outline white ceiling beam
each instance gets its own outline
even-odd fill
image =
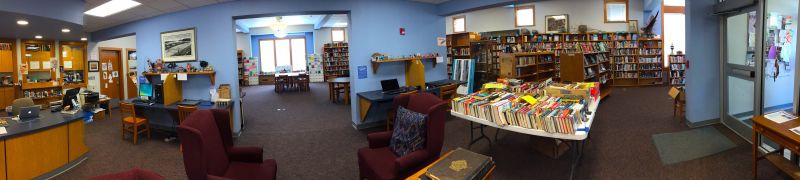
[[[325,15],[321,20],[314,24],[314,29],[319,29],[325,24],[329,21],[332,15],[328,14],[329,15]]]

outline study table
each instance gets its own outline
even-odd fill
[[[392,103],[395,97],[402,93],[391,94],[383,93],[382,90],[377,90],[373,91],[369,91],[357,93],[359,106],[359,118],[362,123],[353,125],[358,129],[363,129],[385,125],[388,113],[392,107]],[[426,83],[427,88],[422,91],[439,96],[441,90],[437,87],[450,84],[463,84],[467,82],[446,79],[444,80],[433,81]]]
[[[762,115],[753,117],[752,151],[753,159],[753,178],[757,180],[757,162],[762,159],[766,159],[782,171],[794,179],[800,179],[800,167],[797,166],[798,162],[796,156],[793,161],[787,159],[782,156],[784,149],[788,149],[794,154],[800,154],[800,135],[793,133],[790,129],[800,126],[800,119],[793,119],[782,123],[778,123],[768,119]],[[761,155],[759,148],[761,138],[762,136],[778,144],[780,147],[771,152]]]
[[[135,102],[136,98],[124,100],[123,103],[129,103],[134,105],[136,109],[136,115],[146,117],[153,128],[175,135],[176,129],[178,125],[178,103],[174,103],[168,105],[156,103],[151,104],[139,102]],[[232,104],[229,104],[222,106],[216,104],[208,105],[203,105],[204,103],[197,104],[197,110],[204,110],[219,109],[228,111],[230,115],[230,122],[232,128],[233,117]],[[207,100],[205,103],[209,103]]]
[[[73,115],[63,114],[59,112],[41,111],[39,117],[35,119],[19,120],[12,120],[8,118],[2,118],[8,122],[5,134],[0,134],[0,180],[9,179],[47,179],[57,175],[82,162],[86,159],[89,149],[85,143],[85,133],[84,114],[79,112]]]
[[[588,137],[588,134],[591,128],[599,104],[600,98],[591,101],[588,107],[587,117],[587,121],[577,127],[577,129],[587,129],[584,131],[578,131],[574,134],[550,133],[543,130],[525,128],[517,126],[508,125],[504,126],[500,126],[495,123],[485,119],[481,119],[473,116],[467,115],[451,110],[451,115],[455,117],[469,121],[472,123],[477,123],[481,125],[481,135],[477,138],[473,138],[472,131],[472,125],[470,125],[470,145],[481,139],[485,139],[491,143],[491,141],[483,132],[483,126],[487,126],[496,128],[499,130],[504,130],[529,135],[563,140],[570,143],[570,149],[573,149],[573,158],[571,164],[570,179],[573,178],[575,168],[577,167],[583,154],[583,145]]]

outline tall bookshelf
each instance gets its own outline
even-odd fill
[[[238,77],[239,85],[241,86],[245,86],[248,84],[247,81],[248,79],[245,68],[246,69],[244,61],[245,61],[243,53],[243,50],[237,50],[237,55],[238,73]]]
[[[60,42],[59,49],[61,53],[61,65],[63,68],[63,72],[61,72],[60,80],[62,85],[64,89],[81,88],[85,88],[86,86],[88,72],[86,67],[83,63],[87,62],[86,56],[87,52],[87,44],[84,42]]]
[[[672,86],[681,86],[685,85],[686,74],[686,69],[687,63],[685,55],[669,55],[669,84]]]
[[[639,47],[637,56],[640,69],[639,76],[638,85],[664,85],[664,65],[662,51],[663,53],[663,44],[661,39],[650,39],[642,38],[638,40],[639,42]]]
[[[548,79],[556,76],[555,53],[549,52],[531,52],[529,53],[504,53],[500,55],[500,77],[507,78],[519,79],[527,82],[532,81],[539,81]]]
[[[62,94],[62,88],[57,78],[56,73],[51,62],[55,59],[55,47],[53,41],[23,40],[22,45],[22,62],[25,70],[21,73],[23,77],[21,81],[23,97],[29,97],[33,99],[35,104],[40,105],[43,107],[48,107],[50,102],[61,100]]]
[[[447,56],[447,69],[448,77],[452,77],[453,69],[453,61],[456,59],[472,59],[472,54],[471,42],[480,40],[480,36],[476,33],[469,32],[465,33],[450,34],[446,36]]]
[[[336,77],[344,77],[349,76],[349,54],[348,43],[342,42],[337,42],[335,43],[329,43],[324,45],[323,50],[323,63],[324,73],[325,79]]]

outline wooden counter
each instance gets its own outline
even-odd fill
[[[7,179],[21,179],[48,178],[66,169],[67,165],[78,163],[85,159],[85,155],[88,151],[88,147],[85,144],[85,126],[81,112],[74,115],[64,115],[60,113],[52,113],[48,111],[41,111],[40,118],[31,120],[16,121],[12,120],[6,128],[7,133],[0,136],[0,146],[4,146],[0,151],[0,172],[0,180]]]

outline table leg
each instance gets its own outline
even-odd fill
[[[583,140],[579,142],[577,141],[570,141],[572,145],[571,146],[570,148],[574,149],[573,154],[573,158],[571,163],[570,178],[568,179],[574,179],[574,176],[575,170],[580,164],[582,158],[583,152],[583,148],[585,141],[586,140]]]
[[[488,136],[487,137],[484,131],[484,127],[486,127],[486,126],[481,124],[478,126],[477,127],[473,126],[473,122],[470,122],[470,134],[471,140],[468,146],[468,148],[471,148],[471,146],[482,139],[488,140],[490,147],[492,146],[491,141]],[[473,131],[476,129],[480,129],[480,136],[477,138],[473,138]]]
[[[345,87],[344,100],[345,104],[350,104],[350,88],[349,83],[345,83],[344,85]]]
[[[752,164],[753,170],[752,169],[753,175],[753,179],[757,179],[757,171],[758,151],[758,146],[760,142],[759,139],[759,133],[755,131],[753,131],[752,136],[752,144],[753,142],[752,149],[753,157],[752,162],[753,160]],[[753,128],[755,129],[759,127],[754,126]]]
[[[334,89],[333,91],[334,87],[334,84],[332,82],[328,82],[329,88],[329,100],[332,101],[333,101],[333,95],[334,91],[333,93]]]

